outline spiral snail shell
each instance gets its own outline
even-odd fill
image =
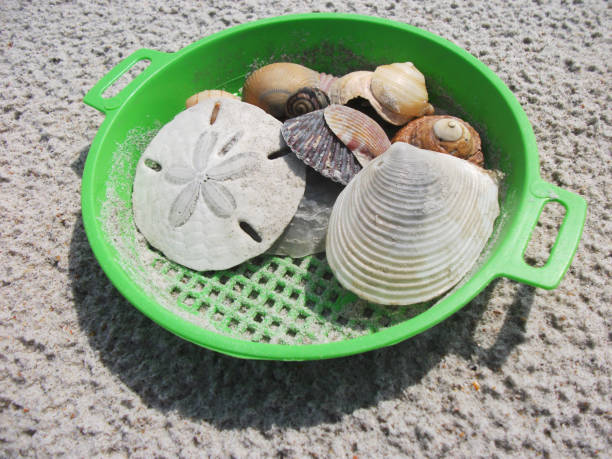
[[[286,118],[292,118],[298,116],[327,107],[329,104],[329,98],[323,90],[316,88],[303,87],[297,91],[287,99],[285,110]]]
[[[381,117],[389,116],[387,121],[400,126],[413,118],[433,114],[434,109],[428,102],[428,95],[423,74],[410,62],[404,63],[395,63],[377,67],[372,76],[370,88],[375,101],[381,105]]]
[[[420,148],[449,154],[471,162],[484,168],[484,158],[481,148],[481,139],[476,130],[468,123],[459,118],[447,115],[439,116],[426,116],[413,120],[397,132],[391,142],[405,142]]]
[[[428,95],[423,74],[410,62],[378,66],[374,72],[358,71],[350,73],[333,82],[329,91],[331,103],[345,104],[350,100],[360,96],[367,99],[379,115],[386,121],[398,126],[405,124],[412,118],[432,114],[434,109],[428,102]]]
[[[302,88],[318,88],[323,75],[300,64],[281,62],[267,65],[255,71],[248,76],[243,87],[243,101],[257,106],[278,119],[285,119],[287,99]]]

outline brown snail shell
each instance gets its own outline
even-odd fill
[[[397,132],[391,143],[402,142],[411,144],[419,148],[445,153],[467,160],[479,166],[484,168],[484,158],[481,148],[481,139],[476,130],[468,123],[459,118],[447,115],[439,116],[426,116],[413,120]]]
[[[338,79],[331,86],[329,91],[331,103],[345,104],[350,100],[359,97],[367,99],[379,115],[386,121],[398,126],[405,124],[414,117],[433,114],[434,109],[428,102],[428,95],[423,74],[410,62],[378,66],[374,72],[362,71],[352,72]]]
[[[206,99],[213,98],[229,97],[235,100],[240,100],[240,98],[235,95],[225,91],[221,90],[204,90],[193,95],[187,99],[185,104],[187,109]]]
[[[385,152],[392,145],[381,126],[374,120],[360,111],[354,109],[343,105],[334,104],[327,107],[324,111],[324,115],[326,123],[336,136],[353,152],[360,164],[364,167],[375,157]]]
[[[317,110],[327,107],[329,104],[329,99],[326,93],[322,90],[318,88],[312,88],[306,87],[300,89],[297,91],[287,99],[285,110],[285,114],[286,118],[292,118]]]
[[[356,157],[334,134],[325,121],[324,110],[317,110],[285,121],[281,129],[282,135],[286,143],[298,158],[324,176],[344,185],[348,183],[361,169]]]
[[[298,64],[285,62],[280,62],[264,66],[250,74],[245,81],[243,89],[243,101],[258,106],[273,116],[280,119],[285,118],[285,109],[288,98],[301,88],[308,87],[317,87],[321,78],[318,72]]]

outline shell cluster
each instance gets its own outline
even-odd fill
[[[479,133],[467,122],[451,115],[434,115],[424,76],[411,61],[377,66],[375,70],[358,70],[338,77],[291,62],[279,62],[260,67],[245,78],[241,101],[236,95],[217,89],[204,90],[188,98],[185,111],[163,128],[144,153],[137,167],[133,196],[135,223],[151,244],[175,261],[197,270],[226,269],[264,252],[300,257],[323,250],[338,281],[361,298],[381,304],[400,305],[424,302],[448,291],[471,269],[488,241],[499,212],[497,175],[485,169]],[[395,135],[386,135],[391,125]]]
[[[389,147],[390,143],[381,127],[373,120],[360,112],[349,107],[338,105],[331,105],[323,109],[314,111],[286,121],[281,130],[283,136],[287,144],[291,149],[304,163],[330,179],[345,185],[373,158],[383,153]]]

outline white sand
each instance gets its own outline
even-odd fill
[[[610,456],[612,432],[610,307],[612,303],[610,198],[612,194],[611,11],[605,1],[543,2],[400,2],[250,1],[245,7],[228,2],[147,1],[121,5],[117,2],[20,2],[4,0],[0,8],[0,293],[0,457],[34,456],[191,457],[201,456],[358,457],[386,456],[435,457],[446,454],[456,457]],[[292,364],[238,360],[196,347],[161,329],[129,304],[108,281],[89,249],[80,215],[80,176],[89,146],[104,117],[81,102],[85,92],[125,56],[141,47],[171,52],[229,26],[279,14],[311,11],[355,12],[399,20],[430,30],[465,48],[496,72],[517,96],[536,130],[543,179],[584,196],[590,204],[587,222],[578,252],[560,287],[548,292],[501,278],[454,316],[428,332],[390,348],[339,360]],[[541,261],[555,235],[557,208],[542,218],[528,254]]]

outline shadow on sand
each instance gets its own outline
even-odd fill
[[[225,356],[199,347],[183,340],[159,327],[129,304],[111,284],[95,259],[87,241],[81,218],[75,226],[71,244],[69,269],[80,325],[104,364],[122,380],[147,405],[162,412],[172,410],[195,419],[204,419],[223,429],[251,427],[266,430],[272,426],[296,428],[339,420],[343,415],[399,396],[408,387],[417,383],[449,353],[457,354],[470,361],[496,369],[501,367],[514,347],[524,340],[524,323],[533,302],[534,288],[522,285],[518,287],[514,303],[510,306],[496,341],[489,349],[480,348],[473,340],[475,329],[489,302],[495,282],[455,315],[428,331],[392,347],[350,357],[323,361],[289,363],[269,361],[248,361]]]
[[[517,286],[514,300],[506,312],[505,320],[493,345],[485,350],[474,341],[475,331],[489,303],[496,281],[456,314],[428,331],[392,347],[340,359],[306,362],[251,361],[234,358],[201,348],[181,339],[158,326],[127,302],[111,284],[97,262],[88,243],[81,218],[75,224],[70,247],[69,272],[80,325],[89,338],[90,345],[98,352],[103,363],[114,373],[147,405],[162,412],[176,411],[187,417],[205,420],[224,430],[251,427],[267,431],[272,426],[296,428],[340,420],[343,415],[396,398],[408,387],[416,384],[449,353],[459,355],[470,362],[486,366],[495,371],[501,368],[514,348],[524,340],[524,327],[534,299],[535,288],[521,284]],[[88,148],[84,148],[72,166],[76,174],[81,175]]]

